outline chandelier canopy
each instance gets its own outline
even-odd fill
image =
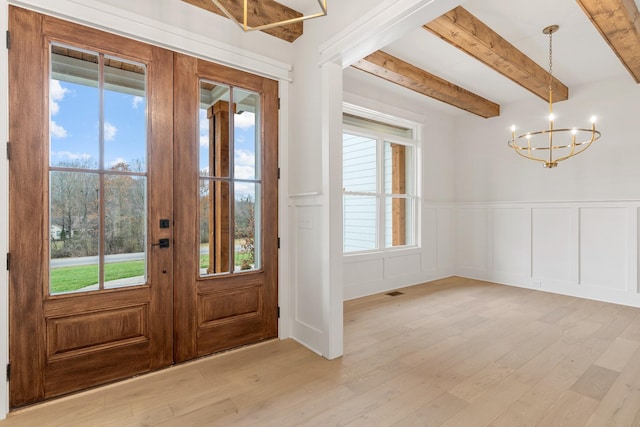
[[[543,33],[549,36],[549,125],[548,129],[529,132],[516,136],[516,125],[511,127],[511,138],[508,142],[508,146],[514,149],[516,153],[525,158],[542,163],[545,168],[555,168],[559,162],[570,158],[585,151],[595,141],[600,138],[601,134],[596,128],[596,117],[591,117],[591,128],[555,128],[555,117],[553,113],[553,92],[552,85],[553,81],[552,52],[552,36],[559,28],[558,24],[543,28]],[[558,137],[562,138],[562,142],[557,142]]]
[[[242,0],[243,6],[243,13],[242,22],[235,17],[225,6],[223,6],[219,0],[211,0],[212,3],[222,11],[225,16],[234,22],[246,32],[253,31],[270,29],[275,27],[288,25],[314,18],[325,16],[327,15],[327,0],[317,0],[321,10],[319,12],[307,15],[302,15],[298,17],[264,24],[256,26],[250,26],[248,23],[249,8],[248,4],[248,0]]]

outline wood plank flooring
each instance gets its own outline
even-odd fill
[[[375,295],[345,303],[345,356],[329,362],[291,340],[277,340],[210,357],[12,413],[0,426],[349,426],[640,426],[640,309],[603,303],[454,277],[403,289],[400,296]]]

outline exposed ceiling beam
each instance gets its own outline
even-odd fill
[[[549,102],[549,77],[548,72],[486,25],[462,7],[457,7],[447,13],[423,26],[427,30],[472,56],[511,80],[545,100]],[[554,77],[552,85],[554,102],[561,101],[568,99],[568,88]]]
[[[381,51],[377,51],[355,63],[351,66],[422,94],[485,118],[495,117],[500,115],[500,106],[488,100],[425,71],[419,68]]]
[[[634,0],[577,0],[577,2],[630,73],[637,83],[640,83],[640,13]]]
[[[253,27],[266,24],[300,17],[302,14],[284,5],[272,0],[248,0],[248,24]],[[303,34],[303,22],[296,23],[263,30],[262,31],[276,37],[289,42],[293,42]],[[243,9],[242,2],[235,0],[220,0],[220,2],[239,22],[243,22]],[[186,2],[206,10],[225,17],[224,13],[209,0],[182,0]]]

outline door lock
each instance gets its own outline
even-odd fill
[[[157,246],[161,248],[169,248],[170,246],[170,239],[166,238],[162,238],[164,239],[159,239],[158,243],[150,245],[153,246]]]

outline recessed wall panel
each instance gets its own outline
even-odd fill
[[[322,317],[322,304],[318,303],[322,298],[322,290],[323,264],[317,261],[321,253],[321,247],[323,240],[319,218],[321,217],[321,209],[317,206],[302,206],[297,208],[299,222],[296,231],[296,255],[297,259],[296,266],[296,281],[295,314],[296,320],[319,331],[323,330]]]
[[[457,211],[456,228],[457,253],[456,258],[459,268],[485,271],[487,263],[486,250],[487,246],[486,219],[486,214],[487,210],[483,208],[462,208]]]
[[[533,208],[532,213],[532,276],[537,279],[550,279],[559,281],[568,282],[572,280],[572,272],[575,267],[577,260],[572,251],[572,235],[573,225],[571,209],[563,208]]]
[[[425,269],[429,270],[433,270],[437,267],[438,225],[438,209],[434,208],[423,208],[422,217],[423,215],[423,236],[422,240],[423,254],[423,258]]]
[[[440,268],[451,268],[454,264],[453,238],[454,234],[453,209],[447,208],[438,209],[437,232],[437,266]]]
[[[383,259],[377,259],[373,260],[369,260],[353,262],[345,262],[343,268],[344,286],[348,286],[356,284],[374,282],[383,280],[384,268],[383,270],[384,263]]]
[[[626,208],[581,208],[580,213],[580,284],[582,285],[619,290],[627,290],[627,280],[628,250],[629,229],[628,212]]]
[[[529,270],[530,262],[530,241],[531,237],[530,230],[529,213],[528,209],[503,208],[493,209],[492,216],[493,246],[493,269],[497,272],[521,275],[527,275]]]
[[[385,278],[392,278],[421,273],[421,259],[420,254],[412,254],[410,255],[406,255],[389,257],[385,259]]]

